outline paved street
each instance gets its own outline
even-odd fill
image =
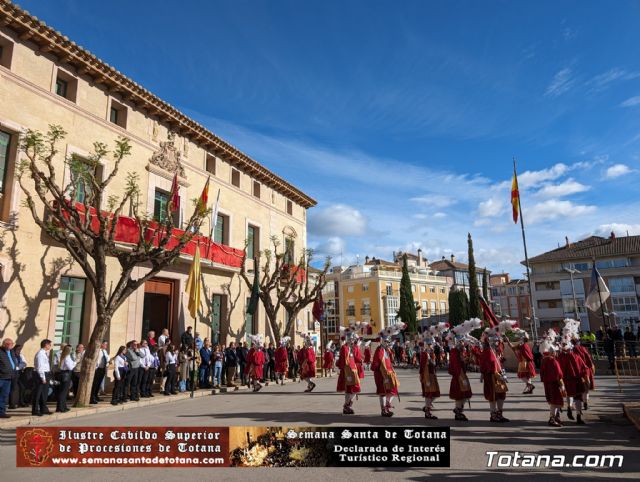
[[[426,421],[422,415],[416,370],[399,370],[402,400],[396,403],[395,416],[390,419],[379,417],[378,397],[370,396],[374,386],[370,373],[364,379],[364,394],[355,404],[356,416],[341,415],[342,396],[334,393],[336,378],[320,379],[316,390],[310,394],[302,393],[305,384],[266,387],[258,394],[244,391],[119,412],[82,417],[63,422],[68,426],[91,425],[157,426],[178,425],[196,426],[253,425],[339,425],[452,426],[452,456],[450,469],[334,469],[335,473],[358,480],[387,478],[416,480],[433,478],[444,479],[474,476],[485,476],[493,480],[511,477],[529,481],[536,476],[532,470],[487,468],[487,451],[515,451],[554,454],[620,454],[625,456],[624,469],[592,469],[591,473],[569,468],[560,473],[554,469],[538,469],[534,472],[552,480],[578,476],[609,480],[613,477],[638,478],[640,474],[640,433],[622,416],[621,401],[640,398],[640,386],[628,386],[621,395],[613,377],[598,378],[599,389],[593,396],[585,427],[571,423],[560,430],[546,426],[548,412],[540,383],[532,396],[521,395],[522,384],[512,378],[505,414],[512,422],[504,425],[488,423],[487,404],[482,397],[478,375],[471,376],[475,396],[467,413],[471,421],[464,425],[452,421],[452,404],[446,396],[436,403],[438,421]],[[2,435],[0,454],[4,480],[27,480],[36,475],[46,477],[48,481],[78,480],[80,472],[86,481],[100,481],[133,475],[136,471],[131,469],[98,469],[90,470],[68,469],[15,469],[15,432],[6,430]],[[218,478],[235,479],[287,480],[302,476],[307,480],[323,480],[332,469],[294,469],[189,469],[189,474],[199,480]],[[157,469],[146,474],[153,474],[153,481],[177,477],[178,471]],[[448,388],[450,378],[441,372],[441,388]]]

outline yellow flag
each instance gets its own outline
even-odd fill
[[[188,307],[188,311],[195,321],[200,301],[201,280],[200,263],[200,248],[198,244],[196,249],[186,286],[185,292],[189,294]]]

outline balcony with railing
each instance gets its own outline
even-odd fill
[[[362,307],[360,311],[361,315],[366,315],[370,316],[371,314],[371,310],[370,306],[364,306],[366,307]]]
[[[355,316],[356,310],[355,312],[355,307],[348,307],[346,310],[346,315],[349,316]]]

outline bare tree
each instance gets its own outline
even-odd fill
[[[234,335],[231,330],[231,320],[232,314],[236,307],[241,294],[242,289],[241,285],[242,281],[240,277],[238,277],[238,288],[235,297],[232,294],[232,282],[226,283],[222,285],[222,289],[226,295],[227,305],[225,312],[224,321],[224,325],[227,329],[230,336],[235,336],[238,342],[242,334],[242,331],[244,331],[244,323],[242,324],[242,328]]]
[[[94,292],[97,320],[90,337],[80,375],[80,383],[76,405],[83,406],[89,402],[92,382],[100,344],[109,329],[113,315],[126,299],[148,280],[177,260],[183,248],[199,230],[208,212],[205,206],[197,204],[184,232],[177,239],[177,243],[168,249],[167,244],[175,235],[170,205],[167,206],[166,215],[161,222],[152,223],[147,213],[140,213],[138,174],[133,172],[127,173],[125,189],[121,197],[111,195],[104,199],[107,186],[119,175],[121,163],[131,152],[130,141],[122,136],[116,140],[114,150],[110,153],[104,143],[94,142],[94,152],[85,160],[73,155],[65,160],[72,175],[66,185],[57,174],[54,164],[59,153],[57,144],[66,137],[66,132],[59,126],[51,125],[47,133],[29,130],[21,138],[21,150],[26,154],[17,167],[18,182],[26,197],[24,204],[29,210],[36,224],[49,236],[67,250],[84,272]],[[137,228],[137,240],[124,246],[116,241],[116,227],[127,205]],[[107,289],[107,258],[116,258],[120,265],[120,273],[114,285]],[[111,153],[112,170],[105,179],[100,179],[100,167],[109,157]],[[136,278],[131,275],[137,266],[148,267],[146,273]]]
[[[298,314],[302,309],[316,300],[326,283],[326,274],[330,266],[330,258],[326,259],[323,269],[316,278],[309,275],[309,270],[313,255],[313,250],[305,249],[297,263],[293,263],[291,254],[280,250],[280,242],[276,236],[271,236],[272,249],[264,249],[256,260],[253,276],[259,276],[259,297],[265,309],[268,323],[277,344],[283,336],[292,334],[295,321]],[[253,280],[249,278],[246,269],[246,249],[240,274],[248,288],[252,288]],[[287,314],[284,326],[276,320],[280,308],[284,308]],[[262,256],[266,260],[260,268],[260,260]]]

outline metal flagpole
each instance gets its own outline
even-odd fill
[[[530,271],[527,248],[525,231],[523,219],[523,214],[521,204],[521,198],[518,185],[518,208],[520,219],[521,228],[524,251],[526,271],[530,295],[531,319],[533,323],[533,329],[532,333],[534,338],[534,342],[538,340],[537,326],[535,308],[533,297],[533,292]],[[516,165],[516,161],[514,156],[513,160],[514,170],[514,174],[517,180]]]

